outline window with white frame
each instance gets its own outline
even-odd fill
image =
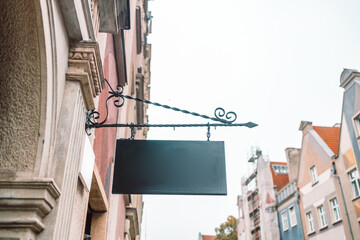
[[[281,168],[280,172],[284,174],[287,174],[287,167],[285,166],[281,166]]]
[[[308,231],[309,229],[308,233],[311,233],[315,231],[314,226],[314,224],[312,214],[313,213],[309,212],[305,215],[307,216],[308,227]]]
[[[349,177],[351,182],[352,188],[353,193],[354,197],[359,197],[360,195],[360,185],[359,174],[357,170],[358,169],[355,169],[350,172],[349,173]]]
[[[294,206],[292,206],[289,208],[290,222],[291,226],[293,227],[297,225],[296,213],[295,210]]]
[[[325,213],[323,205],[322,204],[319,208],[318,206],[318,212],[320,221],[320,225],[322,229],[323,228],[327,226],[326,217],[325,218]]]
[[[358,135],[360,135],[360,114],[358,115],[354,118],[355,126],[356,126]]]
[[[288,221],[287,212],[285,211],[282,213],[281,214],[282,223],[283,227],[283,231],[289,230],[287,229],[289,228]]]
[[[318,182],[318,178],[316,168],[315,166],[311,167],[310,170],[312,179],[312,183],[314,184]]]
[[[334,198],[330,200],[332,210],[333,220],[335,222],[339,221],[341,218],[339,207],[338,201],[337,198]]]
[[[287,166],[279,165],[272,165],[274,173],[277,174],[288,174],[288,170]]]

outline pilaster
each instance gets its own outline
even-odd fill
[[[63,101],[61,111],[62,120],[59,122],[55,150],[55,165],[52,173],[62,192],[54,218],[55,224],[54,232],[52,234],[52,239],[71,239],[72,236],[69,236],[73,215],[72,213],[75,207],[74,200],[77,195],[77,185],[81,184],[79,180],[80,165],[84,146],[84,141],[86,136],[85,129],[85,124],[86,112],[95,108],[94,98],[100,93],[105,84],[104,79],[98,44],[95,42],[80,42],[72,45],[69,50],[68,71],[66,74],[66,82]],[[87,205],[87,202],[82,203]]]

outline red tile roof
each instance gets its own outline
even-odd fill
[[[205,240],[215,240],[216,236],[204,235],[202,235],[202,239]]]
[[[288,174],[276,174],[272,166],[274,165],[278,165],[287,166],[287,163],[285,162],[270,162],[270,168],[274,185],[276,186],[278,191],[289,182],[289,178]]]
[[[334,153],[335,154],[337,155],[338,154],[339,136],[340,131],[340,127],[325,127],[313,126],[313,128],[324,141]]]

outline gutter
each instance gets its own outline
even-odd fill
[[[350,237],[351,240],[355,240],[354,239],[351,226],[349,217],[347,209],[345,202],[343,191],[341,184],[341,183],[340,179],[338,175],[336,175],[336,169],[335,164],[333,161],[333,165],[331,169],[332,176],[336,177],[338,181],[339,187],[341,192],[341,196],[344,208],[347,221],[349,227]]]

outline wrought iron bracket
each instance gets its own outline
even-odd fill
[[[226,112],[223,108],[219,107],[215,109],[214,113],[214,117],[211,117],[194,112],[177,108],[143,99],[126,95],[123,94],[123,88],[121,85],[117,85],[116,90],[114,90],[106,79],[105,80],[110,89],[109,96],[106,100],[106,115],[104,119],[100,122],[96,121],[101,117],[99,111],[91,110],[87,112],[85,127],[86,133],[91,136],[91,128],[118,127],[128,127],[132,129],[136,128],[149,127],[171,127],[175,129],[177,127],[207,127],[208,129],[207,136],[209,141],[210,135],[210,127],[237,127],[244,126],[250,128],[256,127],[258,125],[252,122],[242,123],[234,123],[237,118],[236,113],[232,111]],[[119,108],[123,106],[125,102],[125,99],[129,99],[149,104],[179,112],[186,114],[188,114],[217,122],[217,123],[191,124],[126,124],[116,123],[110,124],[106,123],[109,115],[108,104],[109,100],[113,98],[115,99],[113,103],[115,107]],[[133,138],[133,132],[132,135]]]

